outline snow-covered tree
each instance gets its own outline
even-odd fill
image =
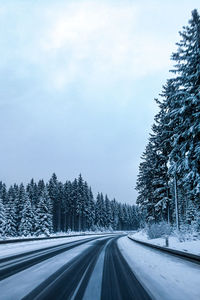
[[[112,215],[111,206],[110,199],[109,201],[107,194],[105,197],[105,223],[106,223],[105,225],[107,228],[111,228],[112,226]]]
[[[59,186],[56,174],[54,172],[48,184],[48,190],[49,196],[52,202],[53,208],[53,228],[54,232],[56,232],[60,231],[61,217],[61,211],[59,195],[58,196],[59,190]]]
[[[97,199],[95,209],[95,223],[98,227],[102,228],[100,227],[105,227],[106,220],[105,215],[105,205],[104,198],[102,192],[100,195],[98,192]]]
[[[193,204],[198,210],[200,205],[200,127],[199,123],[200,117],[200,41],[200,17],[196,9],[194,10],[188,26],[183,27],[183,31],[180,32],[181,40],[178,44],[178,51],[172,54],[172,59],[176,64],[173,70],[176,76],[173,78],[173,82],[176,92],[174,96],[174,104],[170,112],[171,118],[178,118],[179,122],[173,136],[173,143],[174,147],[170,155],[171,169],[171,174],[176,173],[178,177],[179,183],[184,189],[188,196],[188,200],[193,202]]]
[[[22,215],[19,227],[19,232],[21,236],[29,236],[34,234],[33,229],[34,220],[35,220],[32,207],[31,202],[27,194],[25,194],[24,199],[24,207],[22,211]]]
[[[172,71],[175,76],[168,80],[166,85],[164,86],[161,101],[157,100],[160,110],[156,116],[151,137],[143,157],[143,161],[140,165],[137,186],[139,194],[137,202],[143,210],[146,210],[147,216],[147,220],[158,221],[159,214],[166,218],[166,211],[168,221],[174,222],[176,220],[177,226],[187,224],[193,224],[198,223],[198,213],[200,210],[200,125],[199,127],[200,114],[200,17],[196,9],[194,10],[188,26],[185,26],[180,34],[181,38],[176,52],[172,54],[172,60],[176,63]]]
[[[73,230],[93,230],[97,228],[112,228],[116,230],[122,228],[126,229],[135,228],[134,222],[132,218],[132,210],[136,206],[120,205],[116,200],[110,201],[106,195],[104,200],[103,194],[98,194],[96,203],[94,200],[92,190],[84,180],[81,175],[72,182],[67,180],[64,184],[58,181],[56,175],[54,174],[47,185],[41,179],[37,184],[33,179],[28,183],[26,187],[22,184],[19,185],[15,184],[7,189],[4,184],[0,181],[0,195],[3,195],[4,200],[0,200],[0,235],[15,237],[16,236],[48,235],[52,232],[56,232],[61,229],[62,231]],[[121,216],[120,213],[120,207],[122,207]],[[119,223],[119,219],[122,220],[122,224]]]
[[[116,200],[114,198],[111,202],[111,206],[112,218],[112,228],[115,230],[119,229],[119,206]]]
[[[5,208],[3,202],[3,201],[0,197],[0,237],[4,237],[6,233],[6,213]]]
[[[44,188],[44,189],[40,197],[39,202],[37,205],[36,210],[36,218],[35,229],[35,233],[38,237],[40,235],[44,235],[48,236],[53,231],[52,216],[52,208],[51,201],[48,194],[47,188]]]
[[[7,189],[5,183],[4,184],[1,180],[0,183],[0,197],[5,205],[7,194]]]
[[[93,195],[91,187],[90,187],[88,191],[89,203],[88,208],[87,219],[88,229],[91,229],[93,227],[95,220],[95,204]]]

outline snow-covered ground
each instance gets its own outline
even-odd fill
[[[98,237],[101,235],[97,235],[93,234],[95,235],[88,235],[71,237],[55,239],[47,240],[30,241],[17,243],[5,244],[0,244],[0,258],[18,254],[23,253],[34,250],[42,249],[44,248],[71,242],[85,239],[87,238]]]
[[[152,296],[152,299],[161,300],[200,300],[200,267],[196,264],[170,255],[166,253],[161,253],[155,250],[136,243],[135,243],[126,237],[123,237],[118,240],[118,245],[120,250],[132,269],[138,279]]]
[[[200,255],[200,240],[192,240],[180,241],[178,237],[176,236],[170,236],[169,239],[169,246],[168,248],[174,249],[198,255]],[[165,240],[164,238],[148,239],[147,235],[146,235],[145,231],[140,231],[130,235],[132,237],[138,240],[144,241],[149,243],[161,246],[165,246]]]
[[[61,232],[50,234],[48,237],[62,237],[66,236],[83,235],[97,234],[108,233],[112,233],[112,232],[108,230],[106,231],[83,231],[75,231]],[[6,237],[0,237],[0,241],[14,240],[27,239],[27,240],[30,239],[34,238],[37,239],[43,238],[47,238],[47,237],[46,235],[41,235],[37,236],[31,235],[30,236]]]

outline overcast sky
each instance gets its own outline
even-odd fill
[[[0,167],[0,179],[8,184],[28,182],[32,177],[36,180],[43,178],[47,181],[54,171],[60,180],[73,180],[80,172],[92,187],[94,192],[100,191],[122,202],[135,203],[137,194],[134,189],[141,155],[145,147],[150,129],[157,109],[153,99],[158,96],[169,75],[168,71],[171,67],[170,56],[175,47],[175,43],[179,41],[178,31],[187,23],[193,9],[198,8],[199,0],[170,0],[164,1],[138,0],[67,0],[28,0],[11,0],[7,1],[0,0]]]

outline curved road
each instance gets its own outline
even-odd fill
[[[0,290],[7,278],[12,281],[13,276],[13,286],[15,285],[14,276],[20,276],[20,271],[27,269],[34,264],[37,266],[38,263],[55,255],[55,259],[58,254],[79,246],[83,244],[88,245],[82,252],[64,264],[56,271],[38,285],[23,298],[24,300],[33,299],[44,299],[49,300],[53,299],[86,300],[130,300],[128,299],[142,300],[151,299],[150,297],[134,275],[131,269],[123,257],[117,246],[117,239],[121,236],[111,236],[107,237],[98,237],[48,248],[27,253],[18,257],[11,258],[6,261],[0,261],[0,273],[1,275]],[[1,300],[18,300],[13,293],[13,298],[4,296]]]

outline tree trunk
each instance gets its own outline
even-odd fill
[[[178,201],[177,186],[177,180],[176,175],[175,173],[174,180],[174,191],[175,201],[175,205],[176,221],[176,227],[178,231],[179,229],[179,221],[178,206]]]

